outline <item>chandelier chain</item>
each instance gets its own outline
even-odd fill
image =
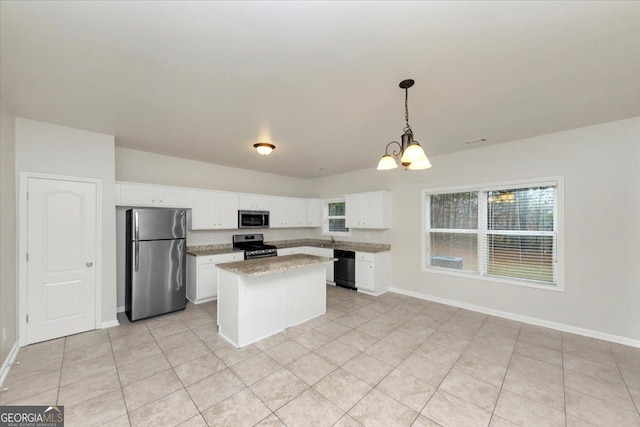
[[[403,132],[413,134],[411,127],[409,124],[408,100],[408,88],[405,88],[405,120],[406,124],[404,129]]]

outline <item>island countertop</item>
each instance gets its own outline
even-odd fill
[[[303,268],[308,266],[321,264],[338,261],[336,258],[332,258],[303,254],[294,254],[275,257],[271,257],[241,261],[227,263],[217,264],[216,267],[247,277],[254,277],[296,269]]]

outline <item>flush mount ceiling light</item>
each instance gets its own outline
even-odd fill
[[[276,148],[273,144],[262,142],[253,145],[254,148],[256,148],[257,152],[262,155],[268,155]]]
[[[384,156],[380,159],[377,170],[388,170],[398,168],[397,159],[404,166],[405,170],[421,170],[430,168],[431,164],[419,143],[413,139],[413,132],[409,124],[408,103],[408,89],[414,85],[414,80],[409,79],[401,82],[398,86],[405,90],[405,125],[401,139],[401,143],[394,141],[390,142],[386,147]],[[399,148],[393,151],[389,155],[389,148],[392,144],[396,144]]]

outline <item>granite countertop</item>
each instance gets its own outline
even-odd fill
[[[206,256],[226,254],[244,251],[233,249],[231,245],[208,245],[206,246],[193,246],[187,248],[187,254],[198,256]]]
[[[227,263],[217,264],[217,267],[224,269],[242,276],[251,277],[261,276],[314,265],[337,261],[338,259],[302,254],[289,255],[248,260]]]
[[[332,246],[330,240],[313,239],[301,239],[299,240],[277,241],[268,242],[266,243],[274,245],[279,249],[308,246],[321,248],[374,253],[390,251],[392,246],[388,244],[367,243],[340,241],[336,241],[335,246]]]
[[[309,246],[312,247],[353,251],[371,253],[385,252],[391,250],[391,245],[387,244],[366,243],[343,241],[337,241],[333,247],[330,240],[314,239],[297,239],[295,240],[269,241],[264,243],[273,245],[280,249]],[[187,248],[187,254],[198,256],[206,256],[226,254],[243,251],[234,250],[231,244],[217,244],[215,245],[191,246]]]

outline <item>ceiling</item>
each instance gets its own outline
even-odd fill
[[[389,141],[399,139],[404,125],[404,94],[397,83],[410,77],[417,82],[409,92],[410,121],[416,137],[431,156],[640,115],[640,2],[114,2],[1,2],[0,29],[1,97],[17,116],[113,135],[117,146],[295,177],[310,178],[375,167]],[[272,142],[278,147],[269,157],[259,156],[251,146],[258,141]],[[488,138],[486,143],[464,144],[479,138]]]

